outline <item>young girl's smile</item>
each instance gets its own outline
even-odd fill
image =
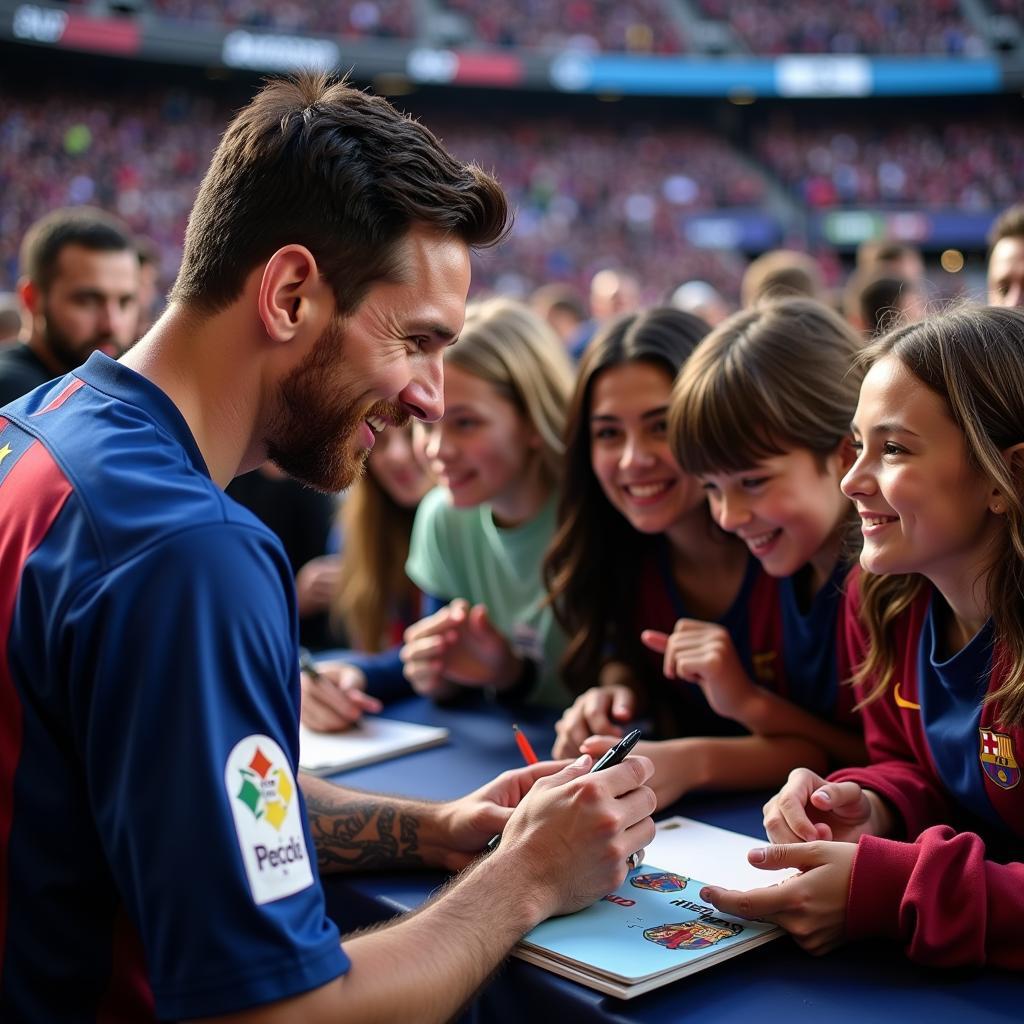
[[[594,383],[590,421],[590,444],[592,469],[608,500],[637,531],[650,534],[666,532],[702,503],[703,497],[695,478],[682,472],[672,455],[666,434],[667,416],[672,380],[667,371],[651,363],[633,362],[610,368],[602,372]]]
[[[920,382],[894,355],[878,360],[865,377],[853,423],[856,462],[842,481],[842,490],[855,502],[864,538],[861,564],[875,574],[921,573],[942,589],[944,582],[978,578],[986,565],[999,524],[1000,499],[984,475],[968,458],[963,432],[950,416],[944,400]]]
[[[831,572],[839,546],[838,530],[848,505],[839,487],[839,481],[850,459],[843,446],[822,460],[807,449],[800,448],[764,459],[751,469],[736,472],[704,474],[701,478],[709,498],[712,515],[720,527],[739,536],[773,577],[790,577],[809,562],[817,569],[820,563],[821,583]]]
[[[490,502],[499,516],[512,521],[523,518],[522,507],[537,488],[537,469],[531,469],[539,442],[530,421],[489,382],[473,375],[456,366],[446,365],[444,382],[445,416],[437,423],[418,425],[416,444],[421,455],[440,484],[448,490],[456,507],[466,508]]]

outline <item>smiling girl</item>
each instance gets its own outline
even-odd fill
[[[721,788],[769,786],[781,781],[806,756],[817,765],[858,763],[864,756],[849,689],[837,684],[849,674],[837,655],[836,636],[845,565],[839,555],[852,510],[838,483],[853,459],[847,429],[856,401],[860,376],[854,365],[861,343],[854,331],[826,308],[810,300],[792,299],[732,316],[701,342],[676,379],[669,414],[669,433],[680,468],[702,480],[714,522],[743,541],[778,586],[754,589],[750,611],[752,676],[727,627],[691,615],[680,618],[671,632],[649,629],[641,635],[645,645],[662,654],[665,677],[699,686],[713,711],[763,739],[761,759],[738,770],[698,778],[698,784]],[[692,760],[686,756],[686,738],[651,744],[643,751],[659,765],[654,784],[662,805],[692,787]],[[594,737],[581,748],[591,754],[607,746],[609,737]]]
[[[666,676],[698,683],[715,710],[760,735],[805,737],[841,763],[854,763],[863,752],[858,735],[834,723],[854,724],[847,691],[839,691],[843,670],[836,657],[837,615],[846,567],[840,553],[853,510],[838,485],[853,456],[848,437],[848,422],[856,402],[861,374],[854,364],[862,344],[854,331],[827,308],[811,300],[793,299],[734,315],[703,341],[676,381],[669,426],[681,467],[701,478],[715,523],[743,541],[767,573],[779,581],[771,603],[756,610],[765,632],[755,658],[758,687],[742,670],[731,644],[704,624],[682,620],[669,637],[647,632],[645,642],[663,651]]]
[[[452,697],[461,688],[488,687],[510,698],[527,699],[562,709],[570,698],[559,682],[557,668],[565,641],[546,603],[539,565],[555,526],[555,491],[562,472],[564,415],[572,385],[572,368],[557,335],[528,308],[508,300],[494,298],[469,310],[459,343],[445,351],[445,415],[439,423],[417,426],[422,453],[440,485],[421,502],[415,521],[407,569],[408,576],[431,598],[437,611],[407,629],[401,654],[406,677],[418,693],[438,698]]]
[[[722,910],[779,921],[811,952],[823,952],[847,938],[891,938],[903,943],[912,960],[945,966],[985,964],[1024,969],[1024,863],[1024,787],[1020,786],[1024,737],[1024,312],[991,308],[955,312],[894,332],[873,345],[853,425],[858,457],[842,484],[857,508],[863,528],[862,575],[851,582],[844,611],[871,759],[869,766],[837,772],[826,781],[810,770],[799,770],[766,808],[765,825],[772,843],[790,844],[752,852],[751,860],[767,867],[795,866],[803,872],[782,887],[742,894],[710,889],[707,895]]]
[[[661,660],[643,647],[639,636],[645,627],[669,628],[686,613],[726,624],[748,654],[746,609],[758,566],[740,543],[713,526],[699,481],[681,471],[669,448],[667,424],[671,387],[677,372],[709,329],[698,317],[663,307],[621,318],[593,339],[580,366],[566,433],[566,467],[556,536],[545,560],[544,573],[555,611],[569,639],[562,667],[567,686],[580,695],[558,723],[555,756],[573,755],[591,733],[622,734],[621,724],[638,712],[651,719],[659,735],[737,732],[712,712],[698,690],[689,686],[665,686]]]

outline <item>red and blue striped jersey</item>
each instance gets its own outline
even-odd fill
[[[760,685],[827,720],[850,726],[856,725],[851,688],[839,686],[839,679],[848,677],[837,642],[843,571],[839,566],[805,610],[797,599],[794,578],[778,580],[765,573],[757,559],[750,555],[746,573],[734,601],[718,622],[728,630],[740,660],[750,677]],[[653,697],[654,715],[660,735],[735,735],[743,732],[741,727],[714,714],[697,685],[663,678],[661,655],[646,651],[640,677]],[[667,544],[649,552],[642,568],[634,626],[637,636],[642,628],[671,632],[677,619],[691,617],[671,573]]]
[[[295,784],[298,707],[296,612],[290,569],[277,539],[214,484],[183,416],[163,392],[127,368],[97,353],[78,371],[32,392],[0,412],[0,872],[0,1019],[13,1020],[175,1019],[231,1012],[278,1000],[318,986],[348,969],[335,927],[326,917],[301,796]]]
[[[858,845],[851,882],[847,928],[851,938],[889,937],[903,942],[911,959],[938,966],[999,965],[1017,970],[1024,968],[1024,945],[1019,927],[1024,905],[1024,792],[1021,782],[1024,727],[1002,724],[999,701],[985,701],[1005,680],[1005,666],[997,657],[990,622],[956,655],[944,655],[936,627],[937,593],[926,583],[918,597],[891,626],[896,647],[895,674],[888,688],[862,710],[870,764],[838,771],[829,778],[856,782],[882,796],[896,813],[896,838],[863,837]],[[854,666],[864,659],[870,641],[859,617],[859,575],[852,576],[844,605],[844,643]],[[857,695],[863,697],[874,689],[870,680]]]

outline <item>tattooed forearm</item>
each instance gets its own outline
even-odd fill
[[[343,791],[333,794],[330,786],[304,786],[308,816],[321,872],[418,866],[424,863],[419,847],[420,819],[405,809],[398,809],[384,799],[366,795],[357,797],[352,793]]]

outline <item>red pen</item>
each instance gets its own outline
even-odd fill
[[[538,759],[527,738],[517,725],[513,724],[512,728],[514,733],[515,739],[518,746],[527,765],[538,764]]]

